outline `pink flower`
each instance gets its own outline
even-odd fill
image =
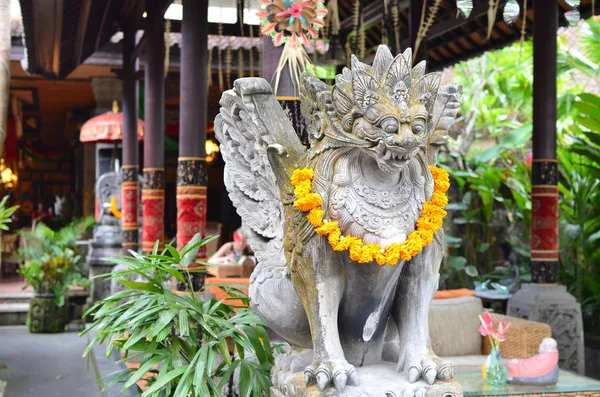
[[[481,323],[480,327],[479,328],[479,332],[482,336],[486,336],[491,335],[491,334],[493,330],[492,318],[489,312],[484,312],[483,316],[479,316]]]
[[[525,161],[527,166],[530,167],[532,163],[533,157],[533,153],[531,152],[529,152],[526,157],[526,159]]]
[[[501,342],[505,341],[505,334],[508,329],[509,329],[511,324],[509,323],[508,323],[505,328],[504,325],[502,321],[499,322],[498,330],[497,332],[492,334],[492,337],[499,342]]]

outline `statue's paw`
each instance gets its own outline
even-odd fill
[[[435,356],[427,355],[423,355],[420,359],[409,362],[405,369],[406,374],[409,382],[414,383],[421,379],[431,386],[437,379],[444,381],[450,381],[453,377],[453,370],[452,365],[449,361],[442,360]]]
[[[304,372],[306,385],[310,385],[316,383],[320,390],[324,390],[328,385],[333,384],[338,391],[342,392],[347,384],[349,385],[358,386],[360,382],[355,368],[344,360],[327,360],[319,363],[314,363],[306,368]]]

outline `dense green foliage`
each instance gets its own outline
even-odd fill
[[[461,106],[461,117],[456,126],[456,139],[452,141],[443,163],[448,164],[453,180],[447,227],[449,255],[442,276],[448,287],[472,286],[474,280],[497,279],[505,276],[506,271],[495,269],[498,264],[508,259],[507,247],[514,251],[524,281],[529,280],[529,248],[531,213],[530,181],[531,169],[526,160],[531,151],[533,83],[532,46],[529,41],[456,65],[452,81],[464,85],[464,96]],[[558,154],[560,177],[560,282],[566,285],[582,304],[587,332],[600,329],[600,288],[598,262],[600,258],[600,195],[598,191],[600,168],[600,99],[588,90],[598,90],[600,68],[598,63],[600,51],[600,22],[589,19],[586,24],[559,36],[557,85],[558,91],[557,127],[559,136]]]
[[[94,313],[94,322],[82,335],[93,330],[96,334],[85,352],[86,356],[94,345],[105,343],[107,358],[116,348],[126,355],[122,361],[140,362],[139,369],[130,368],[117,372],[107,386],[124,381],[123,390],[134,385],[142,397],[222,396],[222,389],[227,387],[235,371],[239,371],[239,392],[242,397],[268,395],[271,385],[269,375],[274,361],[269,338],[259,318],[247,307],[248,297],[238,289],[247,287],[232,285],[221,285],[232,298],[242,300],[247,306],[237,307],[228,304],[227,300],[202,299],[202,294],[178,293],[169,287],[172,278],[191,285],[188,272],[181,272],[181,268],[187,268],[194,259],[201,245],[206,243],[210,238],[201,240],[198,234],[179,252],[168,244],[163,252],[158,252],[156,246],[152,255],[142,255],[132,252],[133,257],[111,260],[117,264],[124,265],[129,269],[111,274],[126,288],[99,302],[88,312]],[[136,384],[141,381],[149,387],[144,391]]]
[[[55,295],[58,306],[65,305],[65,293],[70,286],[78,285],[88,287],[89,282],[84,272],[82,258],[76,253],[76,240],[95,223],[93,218],[84,218],[75,221],[56,231],[51,229],[42,223],[34,224],[32,230],[20,232],[24,238],[26,245],[20,248],[20,254],[25,262],[20,268],[20,272],[24,277],[28,286],[32,286],[35,292],[41,294],[51,293]]]

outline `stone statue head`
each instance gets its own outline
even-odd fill
[[[361,63],[354,55],[350,69],[346,68],[338,75],[334,87],[325,92],[326,85],[313,77],[304,77],[305,91],[309,91],[312,98],[303,93],[303,113],[307,119],[309,134],[313,143],[326,137],[360,149],[375,160],[380,170],[387,173],[396,173],[402,170],[420,149],[425,149],[428,144],[432,144],[431,139],[436,126],[431,124],[441,79],[441,73],[425,73],[425,60],[412,67],[412,54],[410,48],[394,58],[386,46],[380,46],[375,56],[372,66]],[[326,111],[318,115],[317,109]],[[312,116],[306,117],[307,112]]]

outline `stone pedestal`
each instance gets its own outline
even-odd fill
[[[316,385],[306,386],[304,379],[304,368],[312,362],[312,351],[303,351],[303,352],[277,356],[271,374],[272,384],[271,395],[275,397],[401,397],[405,396],[428,397],[463,397],[463,391],[456,381],[444,382],[438,380],[432,385],[420,381],[410,384],[402,374],[396,371],[397,364],[383,361],[377,364],[356,368],[360,379],[360,386],[346,386],[343,392],[339,392],[330,385],[321,392]]]
[[[549,324],[552,329],[552,336],[557,342],[560,355],[559,364],[562,369],[567,369],[583,374],[585,365],[584,352],[583,326],[581,308],[575,297],[568,293],[565,286],[550,284],[525,284],[508,302],[507,315]]]
[[[111,281],[109,277],[93,278],[97,275],[111,273],[115,264],[107,262],[102,258],[116,257],[122,255],[122,235],[119,225],[97,225],[94,230],[94,237],[90,242],[89,253],[87,257],[87,263],[89,267],[90,277],[92,283],[90,301],[91,305],[99,300],[103,299],[111,294]]]

